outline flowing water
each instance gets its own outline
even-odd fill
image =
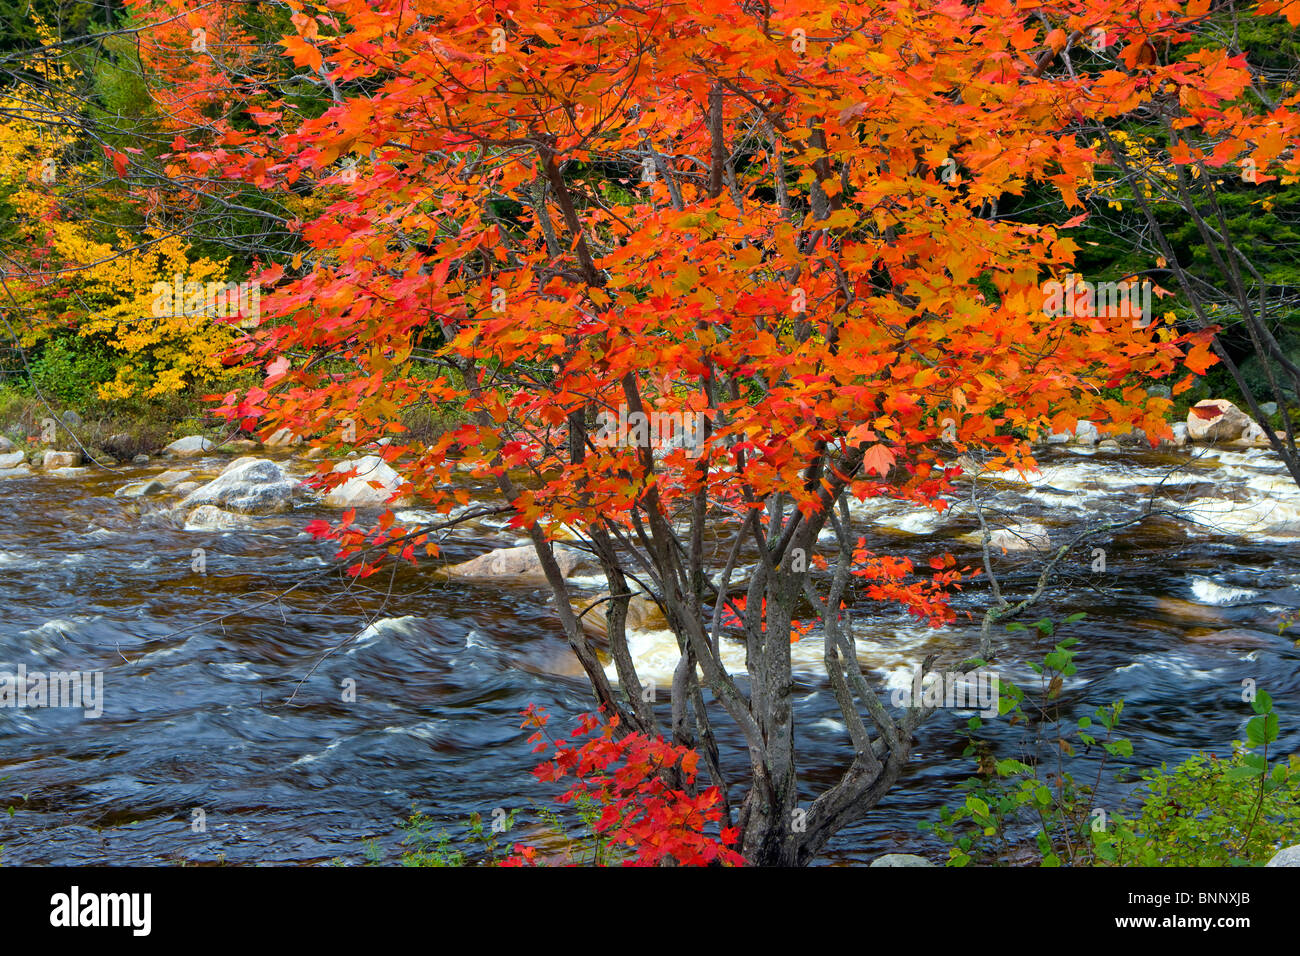
[[[517,715],[528,703],[547,707],[559,731],[592,704],[541,588],[443,582],[424,569],[387,570],[358,582],[331,570],[332,547],[301,532],[306,521],[332,513],[309,507],[252,532],[187,532],[168,511],[175,498],[115,499],[114,489],[163,469],[157,464],[117,472],[5,479],[0,522],[0,672],[99,671],[103,676],[103,713],[96,719],[77,709],[0,707],[0,864],[280,863],[362,862],[369,846],[390,862],[400,853],[398,823],[417,808],[456,835],[470,812],[529,807],[553,795],[528,772],[536,763]],[[1100,558],[1085,548],[1029,619],[1088,612],[1068,633],[1081,639],[1080,672],[1065,684],[1064,706],[1075,718],[1122,697],[1136,767],[1180,760],[1201,749],[1224,754],[1250,718],[1241,683],[1251,678],[1275,697],[1284,729],[1276,753],[1294,751],[1300,736],[1300,654],[1277,622],[1300,603],[1300,494],[1269,452],[1213,451],[1196,460],[1128,450],[1114,454],[1053,447],[1035,476],[1004,475],[989,509],[1006,523],[1037,524],[1056,541],[1098,520],[1124,520],[1150,499],[1166,513],[1099,538]],[[923,728],[911,770],[877,810],[832,841],[826,860],[855,863],[892,850],[943,854],[915,825],[933,817],[971,771],[959,733],[970,712],[942,711]],[[888,608],[857,615],[859,659],[892,687],[905,686],[915,665],[930,652],[971,653],[986,592],[978,585],[958,596],[959,623],[935,632]],[[855,507],[855,520],[873,551],[910,555],[922,568],[931,555],[952,550],[961,565],[976,561],[975,516],[958,502],[944,514],[881,500]],[[814,634],[795,646],[802,779],[809,799],[835,779],[849,742],[819,666],[821,644]],[[998,634],[998,667],[1004,679],[1024,680],[1051,644],[1030,632]],[[646,631],[632,636],[640,668],[665,686],[676,656],[670,634]],[[452,561],[518,542],[508,529],[483,523],[458,533],[443,550]],[[1041,562],[1017,552],[997,560],[1013,594],[1031,587]],[[724,721],[719,726],[725,762],[741,767],[738,737]],[[1017,755],[1022,733],[992,721],[1003,756]],[[183,467],[215,475],[225,461],[202,458]],[[1255,632],[1226,642],[1212,636],[1233,627]],[[1116,783],[1103,800],[1118,801],[1125,789]]]

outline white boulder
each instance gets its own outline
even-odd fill
[[[1240,438],[1252,423],[1252,419],[1231,402],[1223,399],[1207,399],[1199,402],[1189,410],[1187,419],[1188,437],[1193,441],[1216,442],[1232,441]]]
[[[323,500],[326,505],[343,508],[384,506],[403,483],[401,476],[379,456],[366,456],[359,459],[340,462],[332,469],[336,473],[345,473],[355,469],[356,474],[327,493]],[[391,503],[396,504],[409,504],[409,499],[405,497]]]
[[[163,449],[165,454],[182,457],[202,454],[213,450],[217,447],[212,441],[201,436],[187,436],[171,443]]]
[[[273,461],[249,457],[238,459],[230,463],[218,477],[188,494],[176,507],[185,512],[206,505],[243,515],[271,514],[289,511],[303,494],[302,486]]]

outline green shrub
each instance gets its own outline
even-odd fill
[[[1097,790],[1109,760],[1133,755],[1130,741],[1113,736],[1124,706],[1120,700],[1074,722],[1063,717],[1059,702],[1063,679],[1076,673],[1074,638],[1058,642],[1040,664],[1030,665],[1040,675],[1040,691],[1032,703],[1025,692],[1010,682],[1000,682],[999,714],[1034,731],[1021,759],[998,759],[990,743],[976,735],[983,725],[979,717],[970,718],[965,755],[976,759],[981,773],[961,785],[967,796],[961,804],[943,808],[939,820],[920,825],[951,845],[949,866],[1039,863],[1044,866],[1202,866],[1263,865],[1279,847],[1300,842],[1300,756],[1269,764],[1269,746],[1278,739],[1278,722],[1270,696],[1261,690],[1251,704],[1256,716],[1247,725],[1246,741],[1235,743],[1231,757],[1221,759],[1205,754],[1195,755],[1171,771],[1164,765],[1141,775],[1142,785],[1128,798],[1141,801],[1141,810],[1130,820],[1121,807],[1109,813],[1096,804]],[[1100,752],[1100,765],[1090,769],[1091,783],[1075,780],[1081,753]],[[1034,625],[1043,636],[1054,636],[1054,624],[1046,619]],[[1070,615],[1069,624],[1084,615]]]
[[[1186,760],[1170,773],[1163,763],[1159,770],[1145,772],[1144,802],[1140,814],[1132,821],[1119,817],[1112,821],[1111,836],[1101,862],[1113,865],[1154,866],[1215,866],[1262,865],[1282,846],[1300,841],[1300,755],[1270,766],[1267,759],[1268,746],[1277,739],[1277,721],[1269,695],[1262,691],[1252,705],[1257,712],[1247,728],[1247,741],[1226,760],[1202,753]]]
[[[49,339],[44,343],[40,354],[30,361],[31,383],[48,398],[55,397],[63,404],[83,407],[97,400],[97,386],[114,379],[116,373],[115,356],[103,342],[68,334]]]

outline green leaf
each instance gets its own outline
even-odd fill
[[[1278,740],[1278,721],[1275,714],[1269,713],[1265,715],[1252,718],[1247,725],[1247,733],[1248,743],[1252,746],[1260,746]]]
[[[1105,748],[1112,756],[1128,757],[1132,755],[1133,749],[1131,741],[1124,739],[1120,739],[1105,744]]]
[[[1263,715],[1272,712],[1272,701],[1271,697],[1266,691],[1260,690],[1257,694],[1255,700],[1251,702],[1252,709],[1256,714]]]
[[[1224,780],[1231,782],[1238,782],[1249,779],[1256,778],[1260,775],[1260,771],[1254,768],[1246,766],[1241,766],[1229,769],[1224,774]]]

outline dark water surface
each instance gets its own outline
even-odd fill
[[[456,834],[470,812],[527,807],[553,794],[528,773],[536,763],[517,715],[528,703],[547,707],[562,731],[592,706],[547,603],[537,587],[443,584],[425,570],[403,569],[345,583],[328,571],[333,548],[301,534],[303,523],[331,513],[308,507],[288,516],[287,526],[239,533],[186,532],[167,510],[175,498],[114,499],[119,486],[163,469],[160,465],[66,478],[44,476],[0,480],[0,671],[102,670],[105,712],[96,720],[70,709],[0,709],[0,862],[7,864],[294,863],[364,860],[368,840],[391,862],[400,854],[398,824],[416,807]],[[1064,698],[1074,717],[1121,697],[1136,767],[1180,760],[1200,749],[1225,753],[1250,716],[1241,681],[1254,678],[1277,702],[1284,732],[1276,753],[1295,751],[1300,735],[1300,652],[1276,631],[1279,616],[1300,604],[1300,496],[1266,452],[1225,451],[1170,479],[1158,500],[1182,516],[1152,519],[1103,540],[1107,571],[1096,574],[1081,556],[1031,619],[1087,611],[1088,619],[1067,633],[1081,639],[1080,673],[1067,683]],[[1132,451],[1111,455],[1055,450],[1033,483],[1010,483],[994,503],[1008,521],[1041,523],[1056,538],[1099,518],[1129,515],[1169,467],[1169,458]],[[957,797],[956,785],[971,774],[958,733],[970,714],[945,712],[925,726],[911,771],[870,817],[833,841],[827,860],[850,863],[901,849],[942,859],[943,851],[915,828]],[[951,549],[962,563],[975,560],[976,548],[955,538],[976,525],[961,507],[946,515],[870,501],[855,515],[872,549],[911,555],[922,568],[929,556]],[[818,666],[820,640],[797,646],[804,783],[810,797],[834,779],[849,742]],[[971,648],[972,622],[933,632],[888,609],[873,609],[859,624],[862,663],[898,684],[930,650]],[[1050,645],[1022,633],[999,635],[999,661],[1010,679],[1027,678],[1026,658],[1041,658]],[[469,528],[444,550],[452,561],[516,542],[506,529]],[[669,673],[676,656],[667,634],[636,634],[633,645],[647,673]],[[1259,648],[1208,644],[1197,639],[1233,626],[1274,635]],[[956,604],[977,614],[987,593],[976,586]],[[1016,755],[1021,733],[996,729],[1005,756]],[[719,725],[728,759],[738,759],[737,736],[726,723]],[[215,475],[225,461],[205,459],[180,466]],[[203,548],[207,573],[193,571],[194,548]],[[356,703],[342,700],[347,680],[356,681]],[[196,807],[205,815],[206,833],[191,827]],[[1033,578],[1025,573],[1010,579],[1013,593]]]

